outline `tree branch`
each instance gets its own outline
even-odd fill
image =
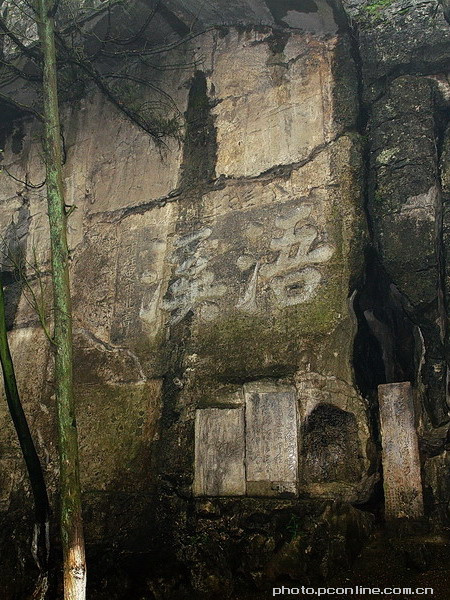
[[[184,37],[181,39],[166,45],[148,49],[144,48],[126,50],[114,51],[103,51],[102,54],[107,57],[112,58],[134,56],[145,56],[161,54],[176,48],[210,31],[214,30],[214,27],[210,27],[198,32],[194,33]]]
[[[39,184],[32,184],[26,181],[24,181],[16,177],[4,166],[0,166],[0,172],[4,172],[12,179],[17,182],[22,184],[28,189],[39,189],[43,187],[46,183],[46,180]]]
[[[56,14],[58,10],[60,4],[60,0],[55,0],[53,5],[48,13],[48,16],[51,18],[55,17]]]
[[[23,70],[19,68],[11,62],[6,61],[0,58],[0,65],[11,71],[16,75],[21,78],[25,80],[32,81],[38,81],[36,82],[42,81],[42,77],[38,75],[27,74]]]
[[[112,79],[119,79],[131,81],[142,85],[148,87],[152,89],[166,98],[169,102],[170,106],[180,113],[179,109],[171,96],[166,92],[159,87],[152,83],[148,80],[144,79],[128,74],[109,73],[100,75],[105,78]]]
[[[39,66],[41,66],[42,62],[42,58],[39,52],[32,48],[26,46],[20,39],[7,25],[3,17],[0,17],[0,30],[4,32],[19,49]]]
[[[113,105],[139,127],[152,137],[159,143],[165,144],[162,140],[163,134],[159,131],[150,127],[137,113],[124,104],[104,81],[101,74],[97,71],[93,65],[79,59],[72,50],[67,46],[63,37],[59,34],[54,32],[59,44],[63,49],[69,61],[77,65],[82,70],[87,73],[98,88]]]
[[[6,95],[0,92],[0,100],[2,100],[10,106],[15,109],[21,111],[32,114],[34,116],[40,121],[44,121],[43,115],[31,107],[23,104],[17,101],[12,99]]]
[[[154,8],[150,12],[140,29],[132,36],[128,38],[120,39],[109,39],[113,44],[120,45],[129,45],[139,40],[155,16],[159,9],[161,4],[161,0],[158,0]]]

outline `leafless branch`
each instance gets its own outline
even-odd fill
[[[16,75],[21,78],[30,81],[34,81],[38,82],[43,80],[39,75],[28,74],[21,69],[16,66],[12,62],[6,61],[0,58],[0,65],[9,70]]]
[[[19,49],[34,62],[39,66],[42,64],[42,58],[40,54],[36,48],[32,48],[25,45],[15,32],[10,29],[6,23],[3,17],[0,17],[0,30],[4,32]]]
[[[162,139],[164,134],[152,127],[135,111],[130,108],[122,101],[105,81],[101,74],[96,70],[94,66],[86,61],[80,60],[76,55],[71,48],[68,47],[62,35],[56,32],[56,38],[60,46],[64,51],[68,60],[77,65],[82,70],[87,73],[92,81],[111,103],[134,123],[158,142],[165,145]]]
[[[150,48],[141,48],[116,51],[109,51],[105,50],[101,53],[107,57],[114,58],[136,56],[146,56],[162,54],[178,47],[214,29],[214,27],[210,27],[201,31],[190,34],[172,43]]]
[[[145,32],[151,22],[155,16],[159,9],[161,4],[161,0],[158,0],[156,4],[145,19],[143,24],[137,32],[128,38],[121,39],[115,38],[110,40],[113,44],[120,45],[130,45],[134,43],[140,39]]]
[[[23,104],[12,98],[0,92],[0,99],[10,106],[22,112],[25,112],[31,114],[40,121],[44,121],[43,115],[31,107]]]
[[[32,184],[27,181],[24,181],[16,177],[4,166],[0,166],[0,172],[3,172],[2,171],[12,179],[17,182],[22,184],[28,189],[39,189],[43,187],[46,183],[46,180],[39,184]]]
[[[142,85],[148,87],[164,97],[168,100],[168,103],[175,111],[180,112],[175,102],[171,96],[166,92],[159,87],[154,84],[150,81],[130,74],[110,73],[102,74],[102,77],[109,79],[119,79],[131,81]]]
[[[53,5],[49,12],[49,16],[53,18],[56,14],[58,10],[60,4],[60,0],[55,0]]]
[[[35,311],[45,334],[50,343],[54,345],[54,341],[49,329],[45,299],[46,297],[46,288],[43,281],[44,277],[48,277],[51,272],[45,272],[40,269],[35,246],[32,247],[33,262],[28,261],[19,250],[18,254],[12,250],[10,245],[4,237],[0,235],[0,241],[4,249],[0,249],[0,254],[8,261],[9,265],[13,268],[17,282],[21,284],[23,289],[23,296],[28,305]],[[35,291],[32,284],[34,281],[38,281],[38,292]],[[18,245],[18,238],[16,235],[16,241]],[[31,273],[27,274],[30,269]]]

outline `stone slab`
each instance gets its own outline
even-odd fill
[[[266,387],[256,384],[244,386],[244,390],[246,405],[246,473],[247,481],[246,485],[247,495],[264,496],[275,496],[296,495],[298,483],[298,441],[297,404],[295,391],[289,386]]]
[[[195,431],[195,476],[193,492],[195,496],[234,496],[245,495],[244,439],[244,408],[233,409],[213,408],[196,410]]]
[[[378,386],[378,392],[381,426],[383,471],[384,476],[385,510],[385,519],[406,518],[420,518],[423,514],[423,501],[418,440],[414,420],[414,408],[411,384],[407,382],[391,383]]]

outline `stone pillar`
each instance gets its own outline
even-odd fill
[[[414,410],[411,384],[407,382],[391,383],[378,386],[378,392],[381,428],[385,502],[385,516],[387,520],[399,518],[418,518],[423,516],[423,500],[418,440],[414,420]]]

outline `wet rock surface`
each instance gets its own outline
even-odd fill
[[[69,202],[78,206],[70,221],[76,362],[85,513],[91,595],[99,600],[266,598],[277,582],[319,583],[324,581],[381,584],[430,582],[446,597],[447,529],[450,507],[448,373],[450,142],[450,27],[439,5],[424,2],[353,0],[346,2],[260,2],[228,3],[220,20],[209,4],[201,15],[203,25],[218,25],[161,60],[158,83],[173,97],[186,119],[185,139],[161,151],[95,93],[63,108],[67,155],[65,183]],[[214,414],[216,431],[225,431],[225,417],[244,410],[245,390],[253,386],[289,388],[297,404],[288,421],[299,438],[277,454],[276,440],[264,457],[267,469],[251,488],[245,456],[246,431],[238,441],[239,482],[230,498],[212,497],[197,481],[195,420],[199,410]],[[411,382],[424,492],[425,520],[384,529],[378,384]],[[57,498],[57,468],[54,425],[51,352],[22,291],[5,265],[11,343],[23,398],[53,497]],[[6,600],[26,598],[35,576],[29,561],[29,492],[19,450],[5,407],[1,404],[0,460],[1,594]],[[44,190],[27,188],[2,174],[0,221],[3,237],[11,237],[13,221],[20,247],[48,270],[48,235]],[[2,141],[2,163],[21,180],[42,181],[37,123],[8,114]],[[167,0],[167,9],[188,28],[198,16],[197,2]],[[290,497],[280,497],[275,478],[277,455],[296,472],[288,480]],[[218,496],[222,490],[221,451],[216,449],[206,460]],[[53,597],[60,598],[57,541],[54,548]],[[269,411],[254,426],[274,431],[277,411]],[[163,71],[164,61],[194,63],[195,69]],[[254,433],[256,448],[263,448],[263,438]],[[285,458],[294,447],[295,460]]]

